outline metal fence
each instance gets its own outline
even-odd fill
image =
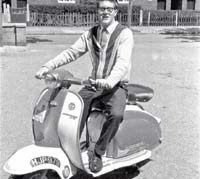
[[[193,11],[187,11],[186,15],[183,10],[183,12],[179,11],[178,10],[177,19],[177,25],[191,26],[192,25],[200,26],[200,11],[196,11],[192,12]]]
[[[132,15],[132,26],[137,26],[141,25],[146,26],[200,26],[200,11],[154,11],[140,10],[142,11],[134,12]],[[97,23],[97,17],[95,13],[91,13],[83,14],[74,12],[72,13],[67,13],[59,15],[48,14],[34,13],[30,13],[30,18],[29,25],[32,26],[92,26]],[[118,12],[117,19],[121,24],[126,25],[128,20],[128,16],[127,13],[119,13]]]
[[[147,11],[143,11],[142,16],[142,21],[143,22],[139,23],[145,26],[199,26],[200,24],[200,11],[161,11],[149,11],[145,10]]]
[[[95,24],[97,20],[96,19],[96,14],[94,13],[87,14],[73,13],[67,13],[58,15],[48,14],[34,13],[30,13],[30,20],[29,25],[34,26],[91,26]]]
[[[48,14],[34,13],[30,13],[30,20],[29,25],[34,26],[92,26],[96,24],[98,20],[97,17],[96,13],[90,13],[84,14],[73,12],[75,13],[67,13],[58,15]],[[121,24],[125,25],[127,24],[128,16],[127,14],[122,13],[118,13],[117,18],[117,19]],[[132,15],[132,25],[139,25],[139,17],[140,19],[139,13],[135,13],[133,14]]]

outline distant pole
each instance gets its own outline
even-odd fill
[[[148,15],[148,26],[150,26],[151,18],[151,12],[149,10]]]
[[[178,26],[178,11],[176,11],[175,18],[175,25]]]
[[[3,36],[2,33],[3,35],[2,22],[2,0],[0,0],[0,47],[3,46]]]
[[[143,24],[143,10],[141,8],[140,13],[140,18],[139,25],[142,26]]]
[[[129,0],[128,11],[128,24],[127,22],[129,28],[130,26],[131,28],[132,20],[132,10],[133,0]]]
[[[28,3],[27,2],[26,15],[26,22],[29,22],[30,20],[30,7]]]

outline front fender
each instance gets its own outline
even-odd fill
[[[12,155],[5,164],[4,166],[4,170],[8,173],[16,175],[22,175],[30,173],[41,170],[50,169],[56,171],[61,178],[62,179],[70,178],[73,174],[74,170],[69,161],[67,157],[61,148],[40,147],[35,145],[30,145],[19,150]],[[63,177],[64,169],[68,168],[69,169],[69,173],[68,177],[64,176]]]

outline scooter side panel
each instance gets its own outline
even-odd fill
[[[71,162],[77,167],[81,169],[85,170],[82,161],[80,148],[79,139],[79,131],[82,114],[83,109],[84,105],[82,100],[80,96],[74,92],[68,91],[68,92],[65,98],[58,126],[58,133],[60,140],[61,145],[63,149],[70,159]]]
[[[140,151],[140,150],[145,149],[151,150],[160,144],[161,132],[160,126],[156,119],[151,115],[145,111],[133,106],[129,106],[125,111],[124,115],[124,119],[121,125],[120,126],[118,131],[114,139],[115,146],[117,146],[119,150],[117,156],[118,158],[120,155],[119,151],[122,151],[123,154],[126,150],[128,153]]]
[[[69,174],[68,178],[69,178],[73,175],[72,168],[68,159],[64,152],[63,152],[61,148],[40,147],[35,145],[30,145],[19,150],[12,155],[5,164],[4,166],[4,170],[8,173],[16,175],[23,175],[31,173],[37,171],[41,170],[50,169],[56,171],[62,179],[64,179],[63,175],[63,171],[67,166],[70,170]]]

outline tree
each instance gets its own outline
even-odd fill
[[[127,24],[129,28],[131,26],[132,18],[132,12],[133,0],[129,0],[128,11],[128,23]]]

